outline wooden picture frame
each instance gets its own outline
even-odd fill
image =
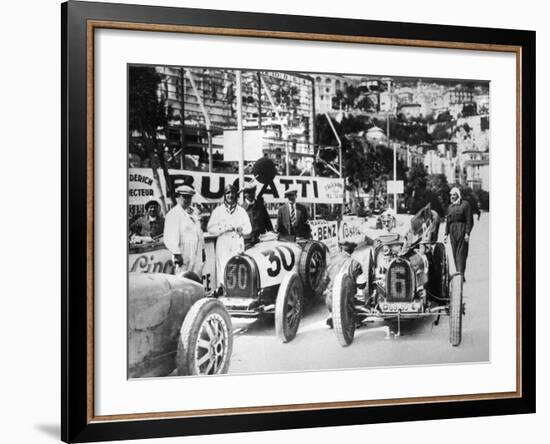
[[[281,15],[69,1],[62,5],[62,273],[62,439],[66,442],[80,442],[283,429],[527,413],[535,412],[535,57],[535,32],[526,31]],[[334,402],[310,404],[268,405],[262,407],[200,410],[157,413],[140,412],[130,415],[95,416],[94,411],[94,45],[94,32],[99,29],[133,30],[145,33],[149,31],[283,39],[404,46],[416,48],[463,49],[480,51],[513,53],[516,57],[516,117],[517,205],[515,242],[517,247],[516,326],[517,339],[516,348],[516,390],[509,392],[453,396]]]

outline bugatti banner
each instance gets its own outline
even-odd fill
[[[298,188],[298,201],[310,203],[339,204],[343,203],[344,189],[343,180],[336,178],[327,178],[303,176],[276,176],[272,183],[263,185],[259,191],[266,202],[285,202],[284,192],[291,186]],[[174,187],[183,184],[192,185],[197,192],[194,201],[198,203],[212,203],[221,202],[223,198],[223,188],[229,183],[233,184],[238,188],[238,174],[225,174],[183,170],[169,170],[170,179]],[[152,169],[147,168],[129,168],[129,205],[144,205],[147,201],[160,198],[160,192],[154,181]],[[157,170],[163,192],[166,197],[166,184],[162,170]],[[249,175],[244,178],[248,181],[253,178]]]

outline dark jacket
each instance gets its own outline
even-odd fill
[[[290,211],[290,203],[285,203],[279,208],[277,218],[277,230],[279,235],[279,239],[294,241],[298,237],[309,239],[311,239],[311,229],[308,222],[308,215],[306,207],[298,203],[295,204],[296,208],[296,226],[291,226]]]
[[[471,232],[473,225],[473,220],[472,213],[470,205],[468,201],[463,199],[459,204],[455,205],[451,204],[448,208],[448,212],[446,222],[446,227],[445,234],[448,235],[450,231],[451,225],[456,224],[463,224],[464,232],[468,234]]]
[[[252,228],[251,234],[244,239],[248,247],[256,244],[259,240],[259,236],[269,231],[273,231],[273,227],[263,199],[262,197],[258,197],[254,203],[250,204],[245,201],[243,207],[246,211],[249,217]]]
[[[142,236],[148,236],[154,238],[162,235],[164,228],[164,216],[158,215],[155,221],[150,221],[147,215],[144,215],[140,217],[130,225],[130,232],[137,235]]]

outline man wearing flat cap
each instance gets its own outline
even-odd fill
[[[244,208],[237,204],[237,190],[233,185],[229,184],[224,187],[224,202],[213,210],[207,228],[210,234],[217,236],[216,247],[216,278],[219,285],[223,284],[225,267],[230,258],[244,251],[244,241],[243,236],[248,236],[251,232],[251,226],[249,218]]]
[[[256,183],[252,181],[246,183],[242,190],[244,199],[243,206],[249,217],[252,229],[250,235],[245,236],[245,248],[249,248],[259,242],[259,236],[269,231],[273,231],[273,227],[263,199],[261,196],[256,197]]]
[[[202,276],[204,247],[204,239],[198,215],[191,205],[193,196],[196,192],[191,186],[185,185],[181,185],[175,189],[177,204],[167,214],[164,227],[164,241],[166,248],[172,252],[176,275],[189,271],[193,272],[200,276]]]
[[[295,241],[297,237],[307,239],[311,239],[311,229],[308,222],[308,215],[306,207],[296,202],[298,190],[297,187],[291,187],[286,190],[284,194],[287,198],[288,202],[280,206],[277,217],[277,229],[280,240],[284,240]]]
[[[130,225],[130,230],[132,235],[151,238],[152,239],[156,238],[163,234],[164,224],[165,223],[164,218],[160,213],[160,204],[155,200],[150,200],[145,205],[145,210],[146,214],[140,217]]]

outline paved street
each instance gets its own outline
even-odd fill
[[[476,362],[489,360],[489,238],[489,213],[483,213],[479,222],[476,218],[472,235],[464,291],[464,300],[466,304],[466,314],[464,318],[462,344],[458,347],[451,347],[448,341],[448,321],[446,317],[442,317],[438,326],[434,326],[432,318],[402,322],[402,336],[395,337],[396,324],[390,323],[375,323],[356,331],[354,342],[348,348],[342,348],[338,343],[334,333],[324,324],[328,313],[321,300],[307,306],[296,338],[291,343],[283,344],[276,338],[273,322],[268,320],[249,323],[241,321],[234,321],[235,336],[233,353],[229,373],[251,373],[329,369],[397,365],[439,364],[462,362]],[[454,268],[450,246],[448,246],[451,272]],[[392,333],[387,337],[384,326],[388,325]],[[439,230],[442,239],[445,225]]]

